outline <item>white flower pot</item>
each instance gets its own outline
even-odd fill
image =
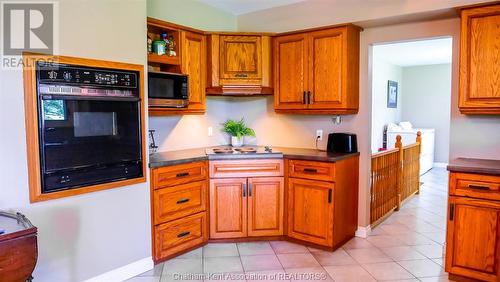
[[[243,146],[243,137],[231,136],[231,145],[234,147],[239,147]]]

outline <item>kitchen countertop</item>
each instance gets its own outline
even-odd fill
[[[335,162],[354,156],[358,156],[360,153],[331,153],[314,149],[281,147],[271,147],[278,153],[270,154],[261,154],[257,155],[247,154],[220,154],[207,156],[206,150],[214,147],[205,147],[203,148],[199,148],[155,153],[150,155],[149,168],[157,168],[159,167],[206,160],[214,160],[251,159],[274,158],[284,158],[305,160],[329,162]]]
[[[475,173],[481,174],[500,175],[500,160],[479,159],[465,158],[459,158],[452,160],[449,164],[447,168],[450,172]]]

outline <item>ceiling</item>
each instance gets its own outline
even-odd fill
[[[230,13],[235,15],[239,15],[261,10],[263,10],[275,7],[283,6],[299,2],[303,2],[307,0],[198,0],[211,6],[224,10]]]
[[[395,65],[406,67],[410,66],[427,65],[451,63],[452,59],[452,38],[442,38],[438,39],[424,40],[417,41],[396,43],[373,46],[373,55],[374,59],[380,59]]]

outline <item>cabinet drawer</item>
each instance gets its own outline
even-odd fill
[[[314,180],[327,181],[333,182],[335,179],[335,164],[331,163],[311,161],[295,160],[289,160],[288,167],[289,177],[308,179]]]
[[[500,200],[500,176],[484,175],[477,174],[459,173],[450,173],[450,195],[459,196],[464,196],[473,198],[477,198],[493,200]]]
[[[166,258],[174,254],[196,246],[208,240],[207,233],[207,219],[206,212],[202,212],[197,214],[159,225],[155,227],[155,255],[156,261]]]
[[[160,189],[154,191],[154,224],[158,224],[176,219],[206,210],[207,181],[200,181],[196,182]]]
[[[272,176],[283,176],[283,159],[263,159],[261,160],[249,160],[227,161],[212,161],[209,163],[210,171],[210,178],[236,178],[241,177]]]
[[[153,170],[153,181],[154,189],[158,189],[160,188],[193,182],[207,179],[207,173],[206,162],[194,162],[185,164],[169,166],[156,169]]]

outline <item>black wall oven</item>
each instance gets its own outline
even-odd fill
[[[49,64],[37,62],[37,84],[42,193],[47,193],[134,178],[143,177],[142,135],[141,126],[140,72],[87,67],[73,65]]]

